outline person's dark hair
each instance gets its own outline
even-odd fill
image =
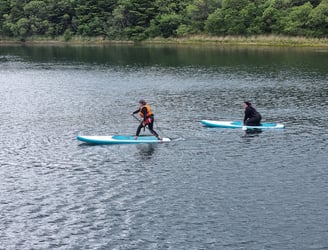
[[[244,101],[244,102],[247,106],[251,106],[252,104],[248,101]]]
[[[146,103],[147,102],[143,99],[140,99],[139,102],[139,104],[145,105]]]

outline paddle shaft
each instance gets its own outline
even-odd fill
[[[148,126],[149,125],[145,125],[144,128],[145,131],[146,126],[148,130],[153,134],[153,133]],[[134,114],[131,115],[139,122],[141,122],[141,120],[137,118]],[[161,133],[163,134],[162,131]]]
[[[137,118],[134,114],[131,115],[139,122],[141,122],[141,120]],[[147,126],[148,125],[145,126],[144,125],[144,129],[147,127],[148,131],[149,129]]]
[[[142,122],[133,114],[132,115],[138,122]]]

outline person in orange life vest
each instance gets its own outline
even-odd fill
[[[151,110],[150,106],[147,104],[145,100],[142,99],[138,101],[140,106],[138,110],[137,110],[130,114],[133,115],[137,113],[138,113],[142,119],[142,120],[140,124],[137,129],[135,138],[137,139],[139,135],[142,128],[148,126],[149,129],[152,134],[158,138],[158,140],[161,140],[161,138],[156,131],[155,132],[153,128],[154,122],[154,115]]]
[[[254,108],[250,102],[246,101],[243,104],[245,112],[243,123],[244,125],[249,126],[260,126],[261,124],[261,118],[262,118],[259,112]]]

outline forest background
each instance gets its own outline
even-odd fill
[[[55,39],[60,37],[65,41],[69,41],[76,37],[87,38],[94,38],[113,41],[140,41],[159,38],[184,38],[194,36],[218,37],[235,36],[249,37],[254,36],[277,36],[300,37],[322,39],[328,39],[328,0],[194,0],[46,0],[42,1],[36,0],[0,0],[0,40],[14,40],[25,41],[32,38]]]

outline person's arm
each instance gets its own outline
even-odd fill
[[[250,117],[250,111],[248,107],[245,109],[245,113],[243,121],[244,125],[245,125],[246,120]]]
[[[135,111],[130,114],[135,114],[139,112],[139,109]]]

